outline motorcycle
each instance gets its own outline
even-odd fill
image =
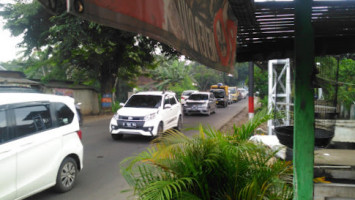
[[[80,106],[81,106],[82,103],[80,102],[78,103],[76,103],[75,106],[78,116],[79,124],[81,127],[83,124],[83,119]]]

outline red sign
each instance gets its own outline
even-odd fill
[[[231,72],[235,63],[236,47],[236,37],[237,31],[236,20],[231,16],[229,11],[230,7],[227,0],[67,0],[68,11],[74,14],[99,23],[119,29],[139,33],[145,35],[172,46],[188,57],[210,67],[227,72]]]

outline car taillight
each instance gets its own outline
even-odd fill
[[[181,99],[186,99],[183,97],[181,97]]]
[[[79,130],[77,131],[77,135],[78,135],[81,140],[82,138],[82,132],[83,131]]]

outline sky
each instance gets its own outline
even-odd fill
[[[17,52],[21,51],[20,50],[19,48],[16,48],[16,44],[20,43],[22,40],[22,38],[20,37],[12,37],[10,32],[8,30],[4,30],[3,27],[5,21],[0,17],[0,63],[3,62],[7,62],[12,60],[16,58],[17,56]],[[9,3],[14,2],[11,0],[1,0],[1,3]]]
[[[9,31],[7,30],[3,30],[3,22],[1,18],[0,25],[0,63],[3,62],[7,62],[16,58],[16,53],[21,50],[18,48],[16,48],[16,44],[17,44],[22,41],[21,37],[11,37],[11,35]]]

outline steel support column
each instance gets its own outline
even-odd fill
[[[295,0],[295,77],[295,84],[294,129],[293,161],[294,167],[294,199],[299,200],[311,200],[313,199],[314,147],[314,98],[312,82],[312,70],[314,63],[314,36],[313,29],[311,24],[312,0]]]

